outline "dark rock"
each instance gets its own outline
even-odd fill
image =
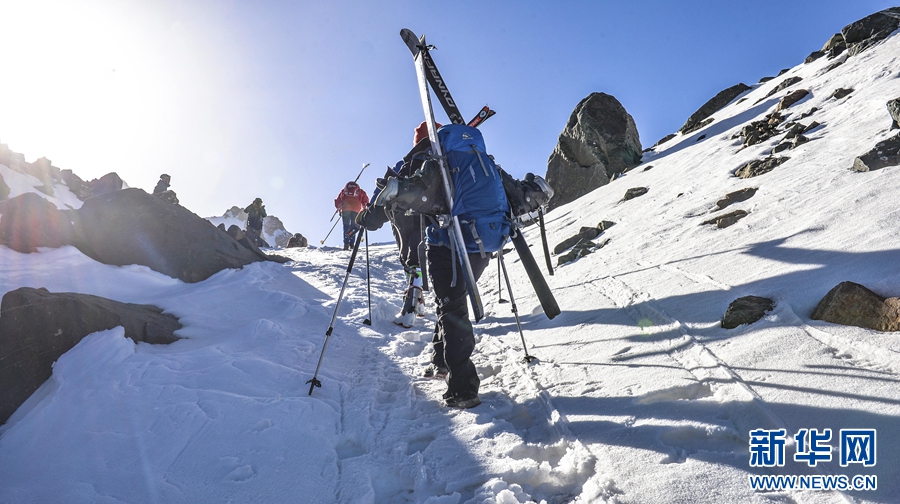
[[[729,227],[749,214],[747,211],[741,210],[737,210],[726,214],[725,214],[703,222],[702,225],[707,225],[714,224],[720,229]]]
[[[676,133],[672,133],[667,135],[655,143],[651,148],[652,149],[676,137],[677,135]]]
[[[23,287],[5,294],[0,303],[0,384],[0,423],[4,423],[27,398],[51,376],[53,363],[62,355],[91,333],[123,326],[126,336],[137,343],[165,344],[178,340],[173,333],[182,327],[178,319],[154,306],[123,303],[91,295],[70,293],[51,293],[46,290]]]
[[[167,203],[135,187],[89,198],[76,213],[75,226],[76,239],[74,245],[90,257],[105,264],[116,265],[140,264],[167,275],[188,282],[199,282],[224,269],[239,268],[262,259],[220,231],[208,221],[180,206]]]
[[[814,51],[805,59],[804,63],[808,64],[811,63],[825,55],[825,52],[819,51]]]
[[[10,193],[10,189],[3,178],[1,174],[0,176],[0,201],[7,199],[7,198]]]
[[[77,198],[83,201],[92,196],[91,188],[79,177],[72,172],[72,170],[64,169],[60,171],[61,180]]]
[[[890,166],[895,166],[900,165],[900,134],[878,143],[872,150],[854,160],[853,170],[861,172],[866,172]]]
[[[766,98],[770,97],[783,90],[803,80],[798,76],[793,76],[785,79],[781,82],[764,97],[757,101],[756,103],[760,102]]]
[[[559,138],[558,143],[549,159],[546,180],[555,190],[555,196],[550,202],[551,209],[568,203],[609,182],[614,176],[640,164],[642,150],[637,129],[633,119],[615,97],[602,93],[593,93],[578,104]]]
[[[643,171],[647,171],[653,168],[653,165],[650,165],[646,166],[643,170]]]
[[[689,118],[679,131],[685,135],[702,128],[712,122],[708,117],[724,107],[738,96],[752,88],[742,83],[740,83],[720,92],[702,106],[693,114]]]
[[[843,37],[839,32],[830,38],[820,51],[827,54],[829,59],[831,59],[837,56],[846,49],[846,43]]]
[[[790,68],[785,68],[778,72],[777,76],[780,76],[786,73],[790,70]]]
[[[900,298],[885,298],[859,284],[847,281],[841,283],[827,293],[825,297],[820,301],[810,317],[815,320],[822,320],[836,324],[856,326],[887,332],[900,331]]]
[[[554,247],[553,254],[557,255],[566,250],[585,240],[592,240],[616,224],[613,222],[603,220],[595,227],[582,227],[579,232],[579,233],[565,240]]]
[[[772,80],[776,78],[772,76],[765,76],[767,77],[762,77],[759,81],[759,83],[764,83]]]
[[[622,200],[622,201],[626,201],[646,194],[649,190],[649,188],[643,187],[634,187],[636,188],[631,188],[627,190]]]
[[[792,146],[790,142],[782,142],[777,145],[772,149],[771,154],[776,154],[792,148]]]
[[[0,221],[0,244],[22,253],[28,253],[37,252],[37,247],[50,247],[57,248],[71,243],[74,231],[71,220],[71,213],[58,210],[56,206],[32,191],[19,196],[0,202],[0,213],[2,217]]]
[[[813,130],[821,125],[821,124],[815,121],[814,121],[808,125],[804,130],[802,133],[808,133],[808,132]]]
[[[98,196],[122,190],[124,186],[124,183],[117,173],[113,172],[103,176],[98,179],[94,179],[85,183],[90,189],[91,196]]]
[[[809,141],[809,138],[801,134],[794,137],[793,141],[791,145],[791,148],[796,148],[796,147],[805,143]]]
[[[849,55],[856,55],[886,38],[900,26],[900,7],[891,7],[845,26],[840,32],[847,46]]]
[[[797,136],[801,134],[806,130],[806,126],[801,123],[793,123],[793,124],[785,135],[784,139],[792,139]]]
[[[752,122],[741,129],[740,135],[743,139],[743,147],[758,144],[778,134],[779,134],[778,127],[783,120],[783,118],[779,112],[773,112],[760,120]]]
[[[854,89],[838,88],[839,89],[835,90],[831,97],[832,98],[837,99],[841,99],[849,95],[854,92]]]
[[[739,178],[749,178],[761,175],[771,171],[781,164],[787,161],[790,158],[784,157],[769,157],[769,158],[754,160],[742,166],[735,172],[735,176]]]
[[[759,188],[747,188],[730,193],[716,203],[719,211],[735,203],[746,201],[755,195],[758,189]]]
[[[843,64],[843,60],[839,61],[837,61],[828,66],[825,71],[826,73],[831,71]]]
[[[706,137],[705,133],[704,135],[699,136],[696,141],[697,142],[698,142],[706,138]]]
[[[179,204],[179,201],[175,192],[171,190],[167,190],[159,193],[153,193],[152,195],[168,203],[173,204]]]
[[[893,121],[890,130],[900,128],[900,98],[896,98],[887,102],[886,106]]]
[[[609,243],[610,239],[604,240],[601,244],[596,244],[592,241],[586,239],[579,242],[567,253],[558,257],[557,267],[573,261],[591,253],[594,251],[604,247]]]
[[[792,92],[787,95],[780,100],[776,108],[776,111],[779,112],[788,108],[807,97],[809,95],[809,91],[805,89],[800,89]]]
[[[732,329],[744,324],[751,324],[759,320],[764,317],[766,313],[774,309],[775,304],[773,300],[767,298],[756,296],[746,296],[737,299],[730,304],[725,313],[721,321],[721,328]]]
[[[308,247],[308,239],[299,233],[295,233],[290,239],[287,244],[286,248],[303,248]]]
[[[817,107],[812,107],[811,109],[805,112],[800,115],[800,119],[804,119],[810,116],[816,112],[818,110]]]
[[[227,229],[227,234],[236,240],[240,244],[259,258],[264,260],[267,259],[267,255],[258,247],[255,240],[247,236],[247,234],[236,225],[232,225]]]

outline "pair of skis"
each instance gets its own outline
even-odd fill
[[[430,54],[431,47],[426,44],[424,35],[417,38],[413,32],[407,29],[402,29],[400,35],[412,54],[415,62],[420,94],[431,143],[442,174],[444,188],[452,214],[453,205],[449,171],[438,139],[430,93],[428,86],[431,86],[451,121],[456,124],[463,124],[462,116]],[[512,240],[514,245],[547,317],[551,320],[561,312],[557,303],[520,231],[516,230]],[[458,219],[453,216],[449,233],[464,267],[467,287],[476,322],[484,318],[484,309],[474,276],[467,255]],[[494,114],[485,106],[475,119],[466,124],[476,126]]]

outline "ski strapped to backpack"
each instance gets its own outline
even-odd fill
[[[493,116],[496,112],[491,109],[486,105],[485,105],[474,118],[469,121],[467,125],[471,127],[478,127],[485,121],[489,118]]]
[[[418,60],[421,55],[423,73],[425,78],[431,86],[452,123],[457,124],[465,124],[464,120],[458,107],[450,94],[445,82],[440,74],[429,53],[430,47],[425,44],[424,35],[418,39],[413,32],[407,29],[402,29],[400,33],[401,37],[411,52],[414,59]]]

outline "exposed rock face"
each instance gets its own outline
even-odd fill
[[[746,296],[737,299],[730,304],[725,313],[721,321],[721,327],[728,329],[732,329],[744,324],[751,324],[761,319],[766,313],[774,309],[774,301],[767,298],[756,296]]]
[[[886,105],[888,109],[890,115],[892,119],[891,130],[895,129],[900,128],[900,98],[899,98],[888,101]]]
[[[45,289],[21,288],[5,294],[0,303],[0,384],[0,424],[4,423],[26,399],[52,375],[52,363],[89,334],[119,326],[124,326],[126,336],[134,341],[155,344],[170,343],[178,339],[173,332],[181,328],[178,319],[154,306],[122,303],[95,296],[71,293],[50,293]]]
[[[274,216],[267,216],[263,222],[263,230],[265,234],[274,237],[276,245],[283,248],[287,246],[288,242],[292,236],[285,228],[281,220]]]
[[[56,206],[37,194],[29,192],[0,203],[0,244],[5,245],[18,252],[27,253],[37,252],[37,247],[59,247],[71,243],[74,230],[70,213],[58,210]]]
[[[743,210],[737,210],[727,214],[715,217],[715,218],[702,222],[703,225],[715,224],[719,229],[731,226],[741,219],[748,215],[748,212]]]
[[[10,189],[6,183],[2,176],[0,176],[0,201],[1,201],[5,200],[8,196],[10,192]]]
[[[720,92],[702,106],[693,114],[689,118],[679,131],[683,134],[688,134],[708,124],[705,120],[710,116],[725,106],[738,96],[751,88],[743,83],[738,84]]]
[[[865,154],[856,158],[852,167],[855,171],[864,172],[871,171],[890,166],[895,166],[900,165],[900,134],[878,143],[874,148]]]
[[[850,55],[858,54],[886,38],[900,26],[900,7],[891,7],[845,26],[841,31],[841,33]]]
[[[745,164],[735,172],[735,176],[741,178],[749,178],[761,175],[770,172],[783,163],[790,159],[786,157],[770,157],[768,158],[754,160]]]
[[[88,199],[77,212],[75,245],[85,254],[102,263],[114,265],[140,264],[167,275],[188,282],[199,282],[226,268],[238,268],[262,259],[220,231],[208,221],[177,205],[170,204],[152,196],[140,189],[126,189]]]
[[[885,298],[863,286],[852,282],[842,282],[830,291],[819,303],[810,317],[816,320],[822,320],[836,324],[857,326],[887,332],[900,331],[900,298]]]
[[[743,139],[743,147],[758,144],[770,138],[779,134],[778,127],[784,120],[780,113],[776,111],[765,116],[762,120],[754,121],[742,128],[740,134]]]
[[[616,175],[640,164],[642,150],[637,129],[633,119],[615,97],[602,93],[593,93],[578,104],[559,138],[558,144],[549,158],[546,180],[555,190],[555,196],[550,202],[551,209],[568,203],[609,182]]]

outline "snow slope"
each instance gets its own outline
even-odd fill
[[[757,86],[718,113],[708,127],[665,144],[628,174],[547,216],[551,245],[605,219],[617,223],[595,241],[610,243],[547,277],[564,313],[551,321],[545,318],[513,253],[508,266],[528,349],[539,360],[527,365],[509,303],[501,303],[496,266],[490,267],[480,283],[488,317],[476,327],[479,341],[474,359],[482,378],[482,406],[462,412],[441,407],[442,383],[418,377],[428,358],[432,316],[408,331],[390,323],[399,306],[402,275],[392,245],[370,246],[371,298],[366,288],[366,255],[361,254],[348,283],[318,376],[323,386],[308,393],[351,253],[328,248],[278,250],[293,262],[259,264],[220,273],[199,284],[185,284],[140,267],[110,267],[92,261],[70,247],[27,255],[0,248],[0,293],[24,286],[90,293],[122,301],[156,304],[181,319],[183,340],[164,347],[130,343],[119,328],[90,336],[56,362],[53,376],[0,430],[0,502],[226,502],[467,503],[584,502],[657,503],[680,502],[897,502],[900,491],[900,335],[812,321],[808,314],[829,289],[845,279],[861,283],[885,296],[900,296],[898,167],[863,174],[850,171],[853,159],[889,135],[885,101],[900,96],[900,37],[895,36],[826,73],[827,59],[796,67],[780,78]],[[782,154],[792,158],[766,175],[744,181],[731,176],[736,167],[769,153],[777,138],[742,150],[734,135],[744,125],[771,112],[782,95],[802,86],[812,95],[788,110],[796,116],[816,106],[811,141]],[[750,475],[802,475],[820,483],[829,475],[861,475],[878,478],[874,490],[793,489],[762,492],[751,488]],[[877,430],[877,464],[840,466],[837,432],[851,428]],[[718,323],[730,301],[749,294],[776,299],[776,308],[756,324],[726,331]],[[750,430],[786,430],[788,439],[784,467],[750,467]],[[833,429],[832,460],[812,467],[793,459],[799,429]],[[728,192],[758,186],[752,199],[715,213],[715,202]],[[738,208],[751,213],[732,227],[720,230],[700,222]],[[784,78],[796,75],[804,80],[788,90],[756,103]],[[622,202],[626,188],[649,187],[647,195]],[[838,87],[856,89],[848,98],[829,99]],[[532,228],[525,234],[539,257],[539,237]]]

